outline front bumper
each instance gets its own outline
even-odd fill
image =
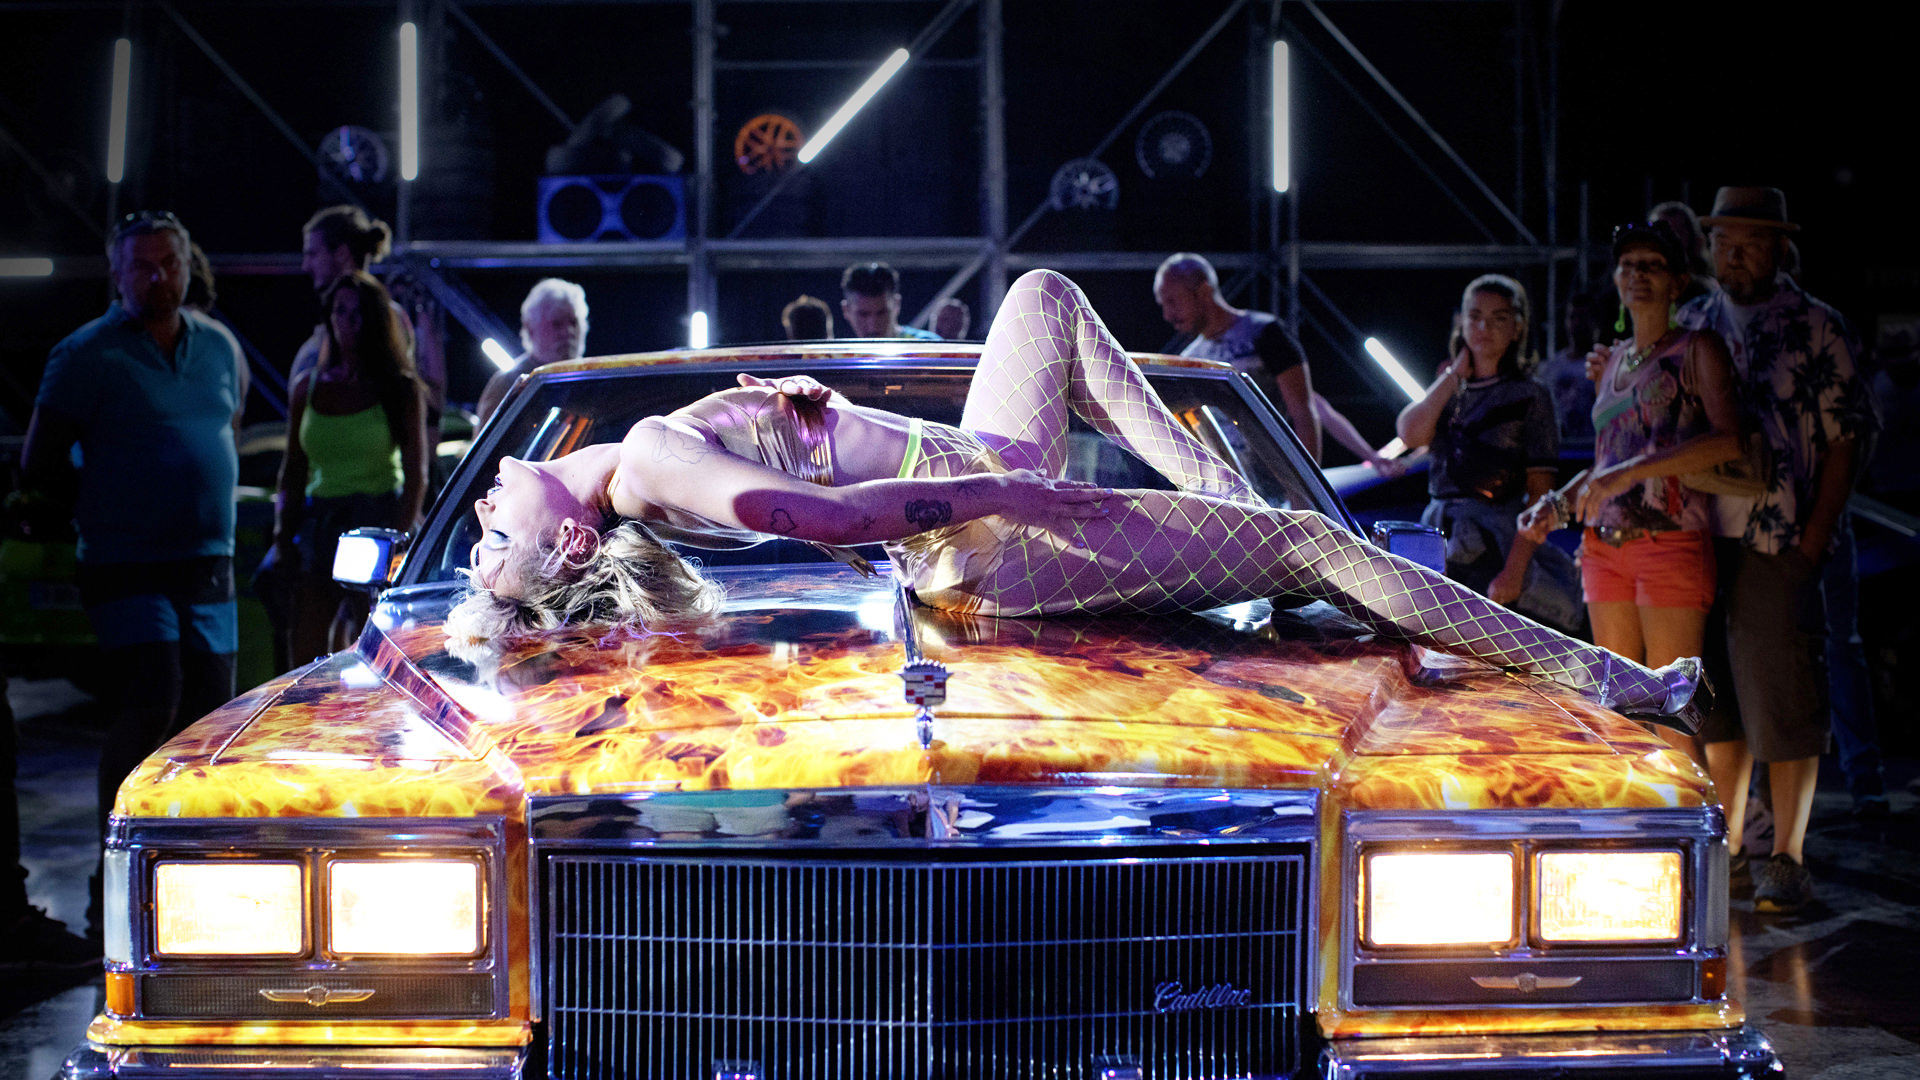
[[[1682,1080],[1757,1080],[1785,1075],[1766,1036],[1748,1026],[1724,1031],[1520,1036],[1433,1036],[1339,1039],[1323,1048],[1318,1075],[1324,1080],[1361,1080],[1374,1077],[1487,1077],[1505,1080],[1570,1076],[1613,1075]]]
[[[526,1060],[525,1048],[384,1048],[177,1046],[128,1048],[104,1047],[89,1043],[73,1051],[63,1064],[57,1080],[135,1080],[164,1077],[168,1080],[234,1080],[235,1076],[286,1078],[290,1080],[409,1080],[445,1075],[468,1080],[520,1080]]]

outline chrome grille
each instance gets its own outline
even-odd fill
[[[1133,1060],[1154,1078],[1283,1075],[1298,1065],[1304,975],[1305,848],[1261,844],[1230,855],[1163,848],[1089,856],[1073,851],[814,852],[803,858],[774,855],[553,855],[546,860],[545,998],[550,1075],[568,1080],[609,1077],[712,1078],[717,1062],[751,1062],[770,1080],[840,1077],[1083,1077],[1102,1060]]]

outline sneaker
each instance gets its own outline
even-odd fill
[[[1755,910],[1761,912],[1786,914],[1798,911],[1813,899],[1811,875],[1804,866],[1784,854],[1774,854],[1763,862],[1756,863],[1753,868]]]
[[[64,924],[48,916],[42,908],[30,907],[11,926],[0,931],[0,970],[43,969],[82,969],[102,964],[102,951],[100,946],[70,932]]]
[[[1729,881],[1737,882],[1749,877],[1751,866],[1750,856],[1743,850],[1732,854],[1729,859]]]

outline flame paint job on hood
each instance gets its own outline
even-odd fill
[[[134,816],[518,816],[527,795],[979,782],[1233,787],[1324,786],[1337,805],[1350,808],[1632,807],[1698,805],[1707,798],[1706,776],[1639,726],[1542,682],[1369,637],[1323,606],[1269,614],[1263,604],[1199,615],[999,620],[914,609],[922,650],[952,668],[948,701],[936,710],[932,746],[922,749],[902,688],[890,585],[831,566],[727,572],[730,612],[712,625],[681,633],[607,639],[572,630],[470,664],[447,656],[438,622],[451,596],[444,587],[417,587],[391,599],[357,648],[247,694],[172,740],[123,786],[115,812]]]

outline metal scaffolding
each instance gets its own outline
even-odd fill
[[[1248,154],[1248,235],[1241,250],[1207,253],[1221,269],[1234,272],[1227,287],[1312,325],[1352,324],[1308,276],[1319,269],[1544,267],[1551,298],[1561,275],[1583,248],[1559,240],[1558,113],[1558,25],[1562,0],[1433,0],[1445,4],[1506,3],[1513,8],[1515,190],[1503,198],[1345,33],[1326,8],[1359,0],[1216,0],[1220,12],[1201,35],[1125,109],[1084,157],[1099,158],[1132,126],[1201,52],[1239,19],[1248,24],[1250,73],[1261,43],[1283,36],[1398,146],[1486,240],[1473,244],[1423,242],[1359,243],[1301,236],[1298,189],[1279,195],[1262,173],[1263,155]],[[478,337],[513,337],[507,326],[457,280],[457,272],[506,268],[630,267],[685,273],[688,312],[711,309],[721,272],[832,268],[879,250],[901,268],[952,269],[951,275],[914,320],[923,324],[940,303],[973,283],[984,318],[990,315],[1011,273],[1041,264],[1067,271],[1153,269],[1164,252],[1099,250],[1027,251],[1020,244],[1052,209],[1045,199],[1010,226],[1007,164],[1003,0],[861,0],[870,4],[939,6],[913,40],[911,67],[971,9],[977,26],[974,56],[959,62],[978,71],[979,229],[976,235],[943,237],[751,238],[739,234],[807,165],[794,165],[726,235],[714,235],[716,71],[776,66],[845,67],[845,60],[732,61],[720,56],[719,5],[804,4],[811,0],[632,0],[691,7],[693,170],[689,177],[689,227],[684,241],[541,243],[447,240],[413,235],[411,184],[400,183],[394,257],[426,282],[452,314]],[[468,8],[518,6],[536,0],[348,0],[393,9],[400,20],[419,19],[424,82],[447,34],[469,34],[558,124],[571,131],[576,122],[469,13]],[[152,4],[297,151],[319,164],[313,150],[198,30],[179,4],[158,0]],[[298,255],[221,253],[214,260],[224,272],[295,273]],[[1249,138],[1265,138],[1258,122],[1272,106],[1262,79],[1248,80]],[[113,0],[48,3],[9,4],[14,11],[133,7]],[[0,148],[34,164],[30,150],[0,129]],[[63,260],[62,273],[98,273],[97,260]],[[1393,115],[1416,133],[1411,139],[1396,131]],[[1530,188],[1528,161],[1544,162]],[[1550,351],[1554,320],[1545,319]],[[315,0],[276,0],[293,7]],[[342,201],[359,200],[341,186]]]

